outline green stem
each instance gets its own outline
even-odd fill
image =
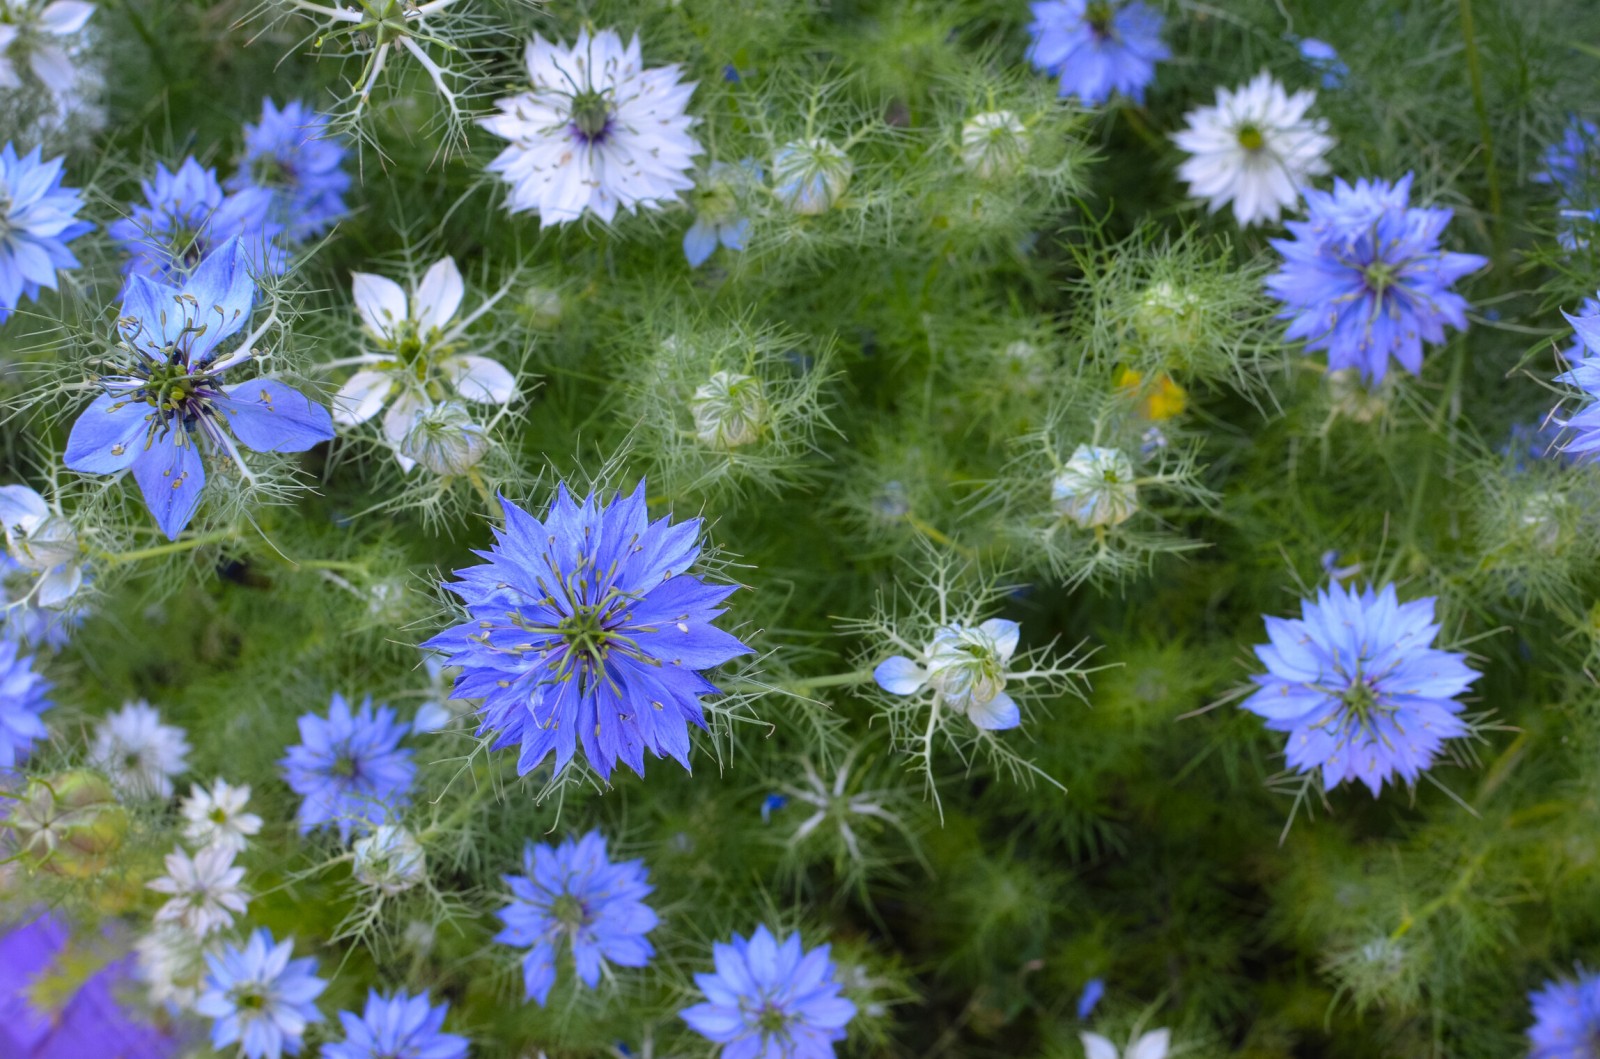
[[[871,670],[863,670],[828,675],[774,684],[769,684],[753,681],[734,681],[720,685],[720,690],[725,693],[734,693],[752,691],[785,691],[798,694],[824,688],[859,685],[869,683],[874,679]]]
[[[1500,243],[1503,226],[1498,222],[1502,215],[1502,198],[1488,109],[1483,84],[1481,59],[1477,44],[1472,0],[1459,0],[1460,20],[1465,46],[1465,55],[1475,110],[1479,126],[1480,138],[1484,151],[1489,190],[1491,215],[1496,221],[1496,246]]]
[[[102,562],[115,564],[135,561],[183,552],[211,544],[225,542],[236,537],[231,531],[215,531],[211,533],[193,536],[165,544],[126,552],[114,553],[100,551],[96,552],[96,558]]]

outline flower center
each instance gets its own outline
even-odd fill
[[[256,157],[251,163],[252,178],[255,184],[264,187],[292,187],[297,183],[298,177],[292,166],[285,160],[272,153],[265,153]]]
[[[227,814],[222,808],[218,807],[213,809],[209,815],[210,821],[219,825],[224,824],[227,820]]]
[[[1091,0],[1085,10],[1084,19],[1091,30],[1098,38],[1104,39],[1112,36],[1112,25],[1114,14],[1113,6],[1110,0]]]
[[[571,126],[584,141],[591,143],[603,140],[610,127],[612,118],[612,107],[603,94],[591,88],[578,93],[573,97],[571,111]]]
[[[756,1016],[756,1024],[763,1034],[771,1035],[779,1033],[786,1029],[790,1020],[786,1013],[770,1001],[766,1001]]]
[[[1367,726],[1373,714],[1383,708],[1374,686],[1358,673],[1340,697],[1344,706],[1363,728]]]
[[[1398,277],[1398,267],[1391,263],[1380,260],[1367,265],[1362,271],[1365,284],[1373,293],[1381,298],[1388,288],[1395,285]]]
[[[1248,123],[1238,127],[1237,138],[1240,146],[1249,151],[1253,152],[1262,150],[1265,145],[1265,138],[1261,129],[1254,124]]]
[[[604,608],[599,605],[586,604],[575,607],[574,613],[560,621],[557,627],[558,633],[569,645],[571,655],[589,662],[597,662],[603,659],[611,636],[604,623]]]
[[[360,764],[354,756],[348,753],[340,753],[334,759],[329,769],[330,775],[337,778],[354,781],[360,777]]]
[[[262,1011],[266,1006],[266,997],[253,986],[247,986],[235,995],[235,1004],[241,1013]]]
[[[576,932],[580,928],[587,925],[590,917],[584,903],[577,897],[569,893],[564,893],[554,899],[550,907],[550,915],[570,933]]]

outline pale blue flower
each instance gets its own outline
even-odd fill
[[[842,994],[828,944],[805,952],[798,932],[780,941],[762,924],[748,940],[735,933],[730,944],[716,944],[713,949],[715,972],[695,974],[695,980],[706,1000],[679,1013],[687,1024],[709,1040],[722,1045],[721,1059],[834,1059],[835,1043],[846,1038],[845,1028],[857,1012],[856,1006]]]
[[[449,1006],[446,1002],[431,1007],[427,991],[415,997],[400,991],[387,998],[370,989],[363,1013],[359,1016],[347,1011],[338,1012],[345,1034],[345,1041],[322,1046],[321,1059],[466,1059],[470,1048],[466,1038],[442,1030]]]
[[[411,750],[398,747],[409,726],[396,720],[395,710],[381,704],[375,711],[369,696],[354,713],[342,695],[333,693],[327,718],[309,712],[298,719],[301,743],[290,747],[281,762],[287,784],[304,799],[296,817],[301,833],[334,824],[342,841],[347,841],[355,825],[380,824],[409,803],[409,788],[416,772]]]
[[[292,959],[293,940],[276,943],[269,931],[260,928],[251,934],[243,948],[228,942],[219,953],[207,953],[205,957],[209,970],[194,1010],[214,1020],[211,1036],[212,1046],[220,1050],[237,1042],[246,1059],[278,1059],[282,1054],[299,1055],[307,1025],[324,1019],[314,1003],[327,984],[315,975],[315,958]]]
[[[1161,39],[1163,19],[1157,10],[1139,0],[1040,0],[1029,5],[1034,18],[1028,29],[1032,40],[1027,57],[1035,67],[1060,79],[1060,96],[1076,96],[1085,106],[1097,106],[1118,92],[1142,103],[1146,89],[1154,77],[1156,64],[1170,57],[1170,51]]]
[[[65,245],[95,226],[75,218],[84,205],[80,191],[62,186],[63,157],[44,161],[38,147],[19,157],[10,141],[0,148],[0,324],[6,320],[23,298],[36,299],[41,288],[56,289],[58,270],[78,267],[78,261]]]

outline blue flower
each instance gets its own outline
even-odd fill
[[[760,167],[751,159],[744,159],[737,166],[721,162],[712,163],[697,197],[697,217],[684,236],[683,248],[686,259],[692,268],[697,268],[711,256],[719,244],[733,251],[743,251],[750,223],[749,219],[739,215],[740,182],[759,183],[763,178]]]
[[[654,890],[646,881],[647,872],[641,860],[610,862],[604,837],[592,831],[575,843],[570,838],[558,846],[527,844],[524,854],[525,875],[503,876],[513,893],[512,902],[497,913],[506,926],[494,940],[517,947],[531,946],[523,961],[526,996],[543,1006],[556,979],[557,946],[564,940],[569,944],[579,979],[591,989],[597,985],[605,962],[627,967],[645,967],[655,953],[645,935],[657,925],[657,916],[642,900]]]
[[[60,607],[40,606],[35,591],[38,575],[20,564],[7,553],[0,552],[0,636],[19,640],[25,646],[59,651],[69,642],[73,633],[84,621],[88,612],[79,596]]]
[[[1348,67],[1340,58],[1337,51],[1330,43],[1314,38],[1305,38],[1300,41],[1298,47],[1299,53],[1313,69],[1320,72],[1322,85],[1326,89],[1334,89],[1340,87],[1349,73]]]
[[[1488,264],[1482,256],[1441,251],[1438,240],[1454,212],[1445,208],[1408,208],[1412,174],[1395,183],[1362,180],[1353,186],[1337,179],[1332,193],[1307,189],[1308,220],[1285,224],[1295,238],[1271,240],[1285,258],[1284,267],[1267,279],[1268,292],[1288,306],[1279,317],[1291,321],[1286,337],[1307,340],[1307,350],[1327,349],[1330,370],[1357,368],[1363,379],[1374,382],[1383,379],[1391,356],[1413,375],[1421,372],[1422,342],[1443,342],[1445,325],[1465,329],[1467,301],[1449,289],[1456,281]]]
[[[1531,175],[1532,181],[1551,185],[1557,189],[1562,203],[1572,205],[1587,205],[1597,190],[1596,179],[1600,174],[1600,129],[1594,122],[1571,116],[1559,141],[1548,146],[1544,153],[1544,169]]]
[[[1301,619],[1264,618],[1270,643],[1256,646],[1255,654],[1269,672],[1251,678],[1259,687],[1241,706],[1267,719],[1267,729],[1288,732],[1287,762],[1302,773],[1321,766],[1327,789],[1351,778],[1360,779],[1376,796],[1384,782],[1398,776],[1411,783],[1431,765],[1445,740],[1469,733],[1457,697],[1480,675],[1465,664],[1465,654],[1432,648],[1437,633],[1434,597],[1399,604],[1393,585],[1358,592],[1336,582],[1301,604]]]
[[[1600,1038],[1600,975],[1588,974],[1579,969],[1579,980],[1548,980],[1543,987],[1529,994],[1534,1022],[1527,1032],[1531,1047],[1529,1059],[1595,1059],[1594,1042]]]
[[[44,161],[39,147],[20,157],[9,141],[0,150],[0,323],[4,322],[24,297],[36,299],[41,288],[55,289],[57,270],[78,267],[78,262],[65,244],[94,228],[90,223],[74,220],[83,203],[79,190],[62,187],[62,157]]]
[[[694,975],[706,1001],[679,1012],[692,1028],[713,1042],[724,1045],[721,1059],[833,1059],[835,1042],[845,1039],[845,1027],[857,1012],[854,1004],[842,996],[827,944],[805,953],[798,932],[780,941],[762,924],[748,940],[735,933],[731,943],[714,945],[715,973]]]
[[[773,813],[785,807],[788,802],[788,797],[780,793],[769,793],[762,801],[760,813],[763,823],[769,823]]]
[[[323,1045],[321,1059],[466,1059],[469,1042],[462,1036],[441,1032],[449,1004],[430,1006],[427,992],[413,998],[402,991],[386,999],[370,989],[364,1011],[360,1017],[349,1011],[338,1012],[346,1036],[343,1042]]]
[[[1600,447],[1600,394],[1600,301],[1586,298],[1577,315],[1563,313],[1575,330],[1575,343],[1564,352],[1573,365],[1570,369],[1556,377],[1555,382],[1571,384],[1583,392],[1586,398],[1584,405],[1577,413],[1559,425],[1573,435],[1559,450],[1572,460],[1589,459]]]
[[[27,756],[35,740],[47,737],[47,732],[40,716],[54,705],[47,697],[52,687],[52,683],[33,669],[33,658],[22,653],[22,644],[8,636],[0,640],[0,771],[12,769]]]
[[[203,167],[191,156],[172,172],[159,162],[154,181],[142,181],[146,204],[130,204],[130,216],[111,223],[106,229],[130,257],[124,264],[124,273],[165,280],[194,268],[236,238],[248,253],[252,272],[282,274],[287,268],[287,253],[277,241],[284,226],[269,217],[273,204],[273,192],[252,186],[225,196],[213,169]]]
[[[398,747],[409,726],[396,720],[395,710],[381,704],[375,711],[369,696],[353,714],[343,696],[334,692],[326,719],[310,712],[297,719],[302,742],[291,747],[280,762],[289,787],[304,798],[296,817],[301,834],[335,823],[342,841],[347,841],[356,822],[377,825],[392,817],[392,811],[409,804],[408,790],[416,772],[411,750]]]
[[[1104,995],[1105,989],[1104,979],[1095,978],[1088,981],[1081,993],[1076,1006],[1077,1017],[1080,1021],[1088,1018]]]
[[[300,452],[334,436],[329,411],[282,383],[261,377],[224,386],[222,377],[252,358],[249,338],[221,359],[216,356],[220,343],[245,327],[255,295],[245,251],[237,242],[229,242],[205,259],[181,287],[130,276],[117,322],[124,359],[124,371],[98,379],[105,393],[93,401],[73,424],[64,456],[67,468],[91,474],[117,474],[130,468],[160,529],[174,540],[194,515],[206,478],[202,447],[244,466],[237,445],[260,452]]]
[[[461,580],[444,586],[464,600],[470,621],[446,630],[422,646],[447,653],[449,665],[462,666],[452,697],[483,698],[480,734],[496,732],[495,748],[520,744],[519,774],[527,774],[554,751],[558,773],[570,763],[580,739],[588,762],[604,780],[620,760],[642,776],[645,749],[688,766],[688,723],[705,728],[700,696],[719,691],[699,673],[750,651],[742,641],[712,625],[735,586],[712,586],[686,573],[699,555],[700,518],[674,525],[666,518],[649,523],[643,481],[632,495],[603,504],[594,494],[575,505],[563,484],[543,523],[512,503],[503,502],[506,522],[484,564],[455,572]]]
[[[1161,39],[1163,21],[1160,13],[1139,0],[1040,0],[1029,5],[1035,20],[1028,26],[1032,41],[1027,56],[1036,68],[1060,79],[1060,96],[1076,95],[1086,107],[1100,105],[1118,91],[1142,104],[1146,87],[1155,75],[1155,64],[1170,57],[1170,51]]]
[[[349,187],[352,179],[342,166],[347,149],[342,139],[329,130],[327,117],[294,100],[279,110],[272,99],[266,98],[259,125],[244,125],[244,155],[238,170],[227,182],[227,188],[238,193],[250,188],[264,188],[273,195],[269,218],[286,226],[285,237],[296,242],[320,235],[347,212],[342,195]]]
[[[259,929],[252,933],[243,949],[229,942],[220,953],[206,953],[208,972],[194,1010],[214,1020],[210,1043],[219,1050],[238,1041],[247,1059],[278,1059],[284,1052],[298,1056],[307,1024],[323,1020],[314,1002],[327,984],[315,975],[315,958],[292,959],[293,940],[276,943],[268,930]]]

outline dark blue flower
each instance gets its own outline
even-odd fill
[[[22,644],[8,636],[0,640],[0,773],[13,768],[26,758],[34,742],[48,735],[40,716],[54,705],[47,697],[53,685],[33,668],[33,658],[22,653]]]
[[[620,760],[642,776],[645,749],[688,766],[690,724],[705,728],[701,696],[719,691],[699,673],[750,651],[739,639],[711,625],[735,586],[714,586],[686,574],[699,555],[700,518],[674,525],[666,518],[650,523],[642,481],[633,495],[604,504],[593,494],[577,506],[562,485],[543,523],[512,503],[504,501],[505,523],[483,565],[455,571],[460,580],[444,586],[464,600],[470,621],[446,630],[422,646],[448,654],[448,664],[463,667],[452,692],[457,699],[483,698],[480,734],[495,732],[494,748],[520,745],[519,774],[526,774],[553,752],[557,773],[567,766],[581,741],[588,763],[605,779]]]
[[[94,225],[74,219],[84,204],[79,190],[62,187],[62,157],[44,161],[39,147],[19,157],[10,141],[0,148],[0,323],[4,322],[24,297],[36,299],[41,288],[55,289],[57,270],[78,267],[78,262],[65,244],[92,229]]]
[[[224,386],[223,376],[253,358],[249,340],[218,358],[219,344],[246,326],[255,292],[244,247],[232,240],[205,259],[179,287],[131,276],[117,321],[124,370],[98,379],[105,393],[90,404],[73,425],[64,457],[67,468],[89,474],[115,474],[131,469],[156,523],[173,540],[193,518],[206,477],[203,449],[244,466],[237,445],[259,452],[300,452],[334,436],[329,411],[283,383],[260,377]]]
[[[225,196],[213,169],[203,167],[190,156],[174,172],[158,163],[154,180],[141,182],[147,202],[130,204],[130,216],[107,225],[107,230],[129,256],[124,265],[124,273],[167,280],[194,268],[236,238],[246,251],[252,272],[279,275],[287,269],[288,255],[278,241],[284,226],[271,218],[273,192],[252,186]]]
[[[494,940],[517,947],[530,947],[523,960],[526,995],[543,1006],[557,977],[558,948],[565,942],[570,947],[578,978],[590,989],[597,985],[606,962],[626,967],[645,967],[655,953],[645,935],[657,925],[657,916],[642,900],[654,890],[647,882],[647,871],[641,860],[610,862],[604,838],[597,832],[590,832],[575,843],[569,839],[556,846],[528,843],[524,853],[525,874],[502,877],[512,890],[513,901],[497,913],[506,926]]]
[[[278,1059],[284,1052],[298,1056],[307,1024],[323,1020],[314,1000],[326,988],[326,982],[315,976],[315,958],[292,959],[293,940],[277,943],[266,929],[257,929],[242,949],[228,942],[219,953],[207,953],[205,957],[209,970],[194,1010],[214,1020],[210,1042],[219,1050],[237,1042],[247,1059]]]
[[[1590,459],[1600,447],[1600,386],[1600,300],[1586,299],[1577,315],[1563,313],[1575,331],[1575,342],[1564,353],[1572,364],[1570,369],[1556,377],[1555,382],[1570,384],[1584,393],[1586,399],[1578,412],[1564,422],[1557,421],[1558,425],[1572,435],[1559,450],[1574,460]]]
[[[301,834],[334,823],[342,841],[347,841],[355,824],[378,824],[393,817],[393,811],[410,803],[408,790],[416,772],[411,750],[398,747],[409,726],[397,721],[394,709],[380,705],[375,711],[369,696],[353,714],[342,694],[333,693],[327,719],[308,712],[297,720],[302,742],[290,748],[281,763],[288,786],[304,799],[296,816]]]
[[[1399,604],[1393,585],[1358,592],[1336,582],[1302,603],[1300,619],[1264,618],[1270,643],[1254,647],[1256,655],[1269,672],[1251,678],[1259,687],[1241,706],[1267,720],[1267,729],[1288,732],[1287,762],[1301,773],[1321,767],[1327,789],[1353,777],[1366,784],[1376,797],[1383,783],[1398,776],[1410,784],[1432,764],[1445,740],[1469,733],[1457,699],[1480,675],[1465,664],[1465,654],[1436,649],[1432,645],[1439,632],[1433,597]]]
[[[1597,1059],[1596,1041],[1600,1041],[1600,975],[1589,974],[1578,968],[1579,980],[1552,980],[1528,995],[1535,1023],[1526,1031],[1532,1048],[1528,1059]]]
[[[342,196],[352,181],[342,165],[347,151],[343,139],[330,131],[327,117],[294,100],[279,110],[272,99],[266,98],[259,125],[244,125],[244,154],[237,172],[227,182],[228,189],[239,193],[250,188],[265,188],[273,196],[268,218],[285,226],[285,237],[296,242],[320,235],[347,212]]]
[[[1443,342],[1445,325],[1465,329],[1467,301],[1449,289],[1456,281],[1488,264],[1485,257],[1440,250],[1439,239],[1454,212],[1443,208],[1409,208],[1408,203],[1413,177],[1409,174],[1398,182],[1359,180],[1354,186],[1337,179],[1332,193],[1307,189],[1308,220],[1285,224],[1296,239],[1273,239],[1272,244],[1284,255],[1284,267],[1267,279],[1268,292],[1288,306],[1279,317],[1291,321],[1287,337],[1306,340],[1307,350],[1327,349],[1330,370],[1356,368],[1368,382],[1383,379],[1391,356],[1413,375],[1421,371],[1422,342]]]
[[[1040,0],[1029,5],[1034,18],[1028,29],[1032,40],[1027,56],[1036,68],[1060,79],[1060,96],[1077,96],[1087,107],[1101,104],[1117,91],[1141,103],[1147,86],[1154,77],[1156,64],[1170,57],[1170,51],[1161,39],[1163,21],[1159,12],[1139,0]]]
[[[1569,120],[1559,141],[1548,146],[1544,152],[1544,169],[1533,174],[1531,180],[1551,185],[1556,189],[1564,205],[1588,205],[1597,191],[1596,177],[1600,177],[1600,128],[1593,122],[1573,116]]]
[[[828,944],[805,953],[798,932],[779,942],[764,924],[748,940],[735,933],[730,944],[714,945],[715,973],[694,975],[706,1000],[679,1013],[692,1028],[713,1042],[722,1044],[721,1059],[834,1059],[834,1043],[845,1038],[845,1027],[857,1012],[854,1003],[842,996]]]
[[[345,1041],[323,1045],[320,1059],[464,1059],[468,1054],[468,1041],[462,1036],[442,1032],[449,1004],[430,1005],[427,992],[414,997],[400,991],[387,999],[370,989],[362,1016],[347,1011],[338,1012],[345,1034]]]

